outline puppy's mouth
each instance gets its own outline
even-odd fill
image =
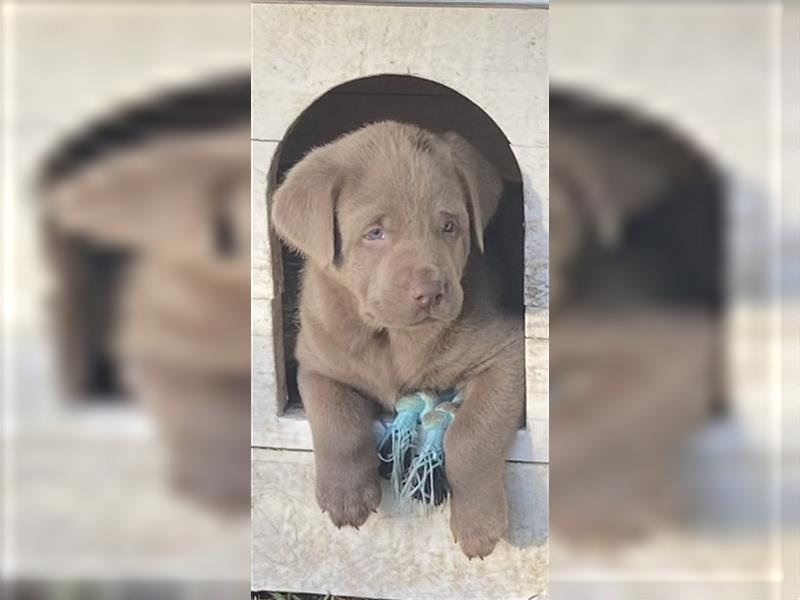
[[[431,315],[424,315],[417,320],[413,322],[408,324],[407,327],[414,328],[432,324],[435,323],[440,323],[444,321]]]
[[[448,323],[452,321],[454,317],[450,315],[450,311],[438,311],[435,313],[424,311],[415,312],[415,314],[393,314],[387,311],[376,310],[375,307],[367,307],[362,312],[362,317],[367,324],[378,328],[401,329],[417,329],[438,324],[440,325]]]

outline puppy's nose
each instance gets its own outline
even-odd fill
[[[442,281],[438,279],[416,279],[411,283],[410,290],[412,298],[417,305],[422,308],[430,308],[436,306],[441,303],[444,293],[444,285]]]

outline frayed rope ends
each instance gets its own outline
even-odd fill
[[[446,499],[449,493],[449,488],[444,469],[444,449],[443,445],[444,435],[455,414],[457,407],[453,402],[443,402],[436,407],[434,411],[427,414],[422,418],[422,426],[426,434],[425,440],[422,447],[408,469],[400,495],[404,500],[409,498],[421,503],[428,509],[432,509],[442,504]]]
[[[382,477],[390,479],[396,496],[400,495],[405,471],[409,468],[417,448],[418,440],[418,424],[424,415],[432,411],[439,401],[437,397],[427,392],[419,392],[399,399],[396,405],[397,415],[383,436],[378,446],[380,461],[379,472]]]
[[[423,392],[402,398],[396,404],[397,416],[379,444],[379,454],[381,458],[381,474],[392,480],[395,497],[405,500],[410,499],[421,503],[429,510],[442,504],[449,494],[449,486],[445,475],[444,436],[448,427],[454,418],[462,395],[450,389],[437,397]],[[418,449],[419,439],[417,425],[421,422],[425,437],[422,446]]]

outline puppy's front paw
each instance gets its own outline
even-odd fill
[[[375,511],[381,502],[381,488],[376,465],[362,465],[338,466],[332,469],[318,467],[316,495],[320,508],[329,515],[334,525],[340,528],[347,525],[357,528],[364,524],[371,512]]]
[[[495,490],[488,490],[482,493],[471,494],[466,498],[461,498],[454,492],[451,507],[451,530],[462,551],[469,559],[476,558],[482,559],[493,551],[497,543],[506,532],[507,528],[507,511],[505,495],[501,483],[499,492]]]

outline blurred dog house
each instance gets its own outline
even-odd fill
[[[250,9],[239,4],[177,5],[173,3],[113,5],[11,3],[3,6],[6,117],[4,121],[3,284],[3,592],[28,597],[201,598],[204,583],[219,581],[208,594],[216,598],[241,598],[249,588],[249,135]],[[216,314],[226,315],[226,324],[217,323]]]
[[[796,113],[796,78],[782,69],[782,58],[796,64],[797,13],[771,3],[591,3],[561,4],[552,16],[551,75],[551,268],[554,296],[551,323],[551,416],[553,469],[551,480],[551,596],[570,598],[763,598],[796,596],[797,518],[797,407],[785,382],[781,318],[796,320],[796,297],[780,298],[790,273],[774,266],[798,221],[796,201],[783,199],[780,188],[796,178],[796,146],[782,146],[782,134],[796,140],[796,121],[780,122],[781,108]],[[597,553],[597,539],[607,544]]]
[[[256,3],[253,10],[253,277],[252,281],[253,355],[252,430],[253,590],[286,590],[377,597],[451,598],[528,597],[544,592],[547,574],[548,356],[548,257],[547,12],[543,6],[485,3],[468,7],[432,2],[413,6],[324,3]],[[526,315],[527,387],[526,419],[509,454],[507,466],[511,526],[507,537],[486,560],[469,562],[452,542],[446,511],[425,517],[394,504],[387,492],[380,511],[359,530],[337,530],[319,510],[315,500],[311,436],[294,383],[293,344],[299,259],[283,248],[268,226],[269,196],[283,174],[311,148],[361,126],[383,119],[412,123],[436,132],[455,131],[472,143],[497,167],[506,184],[500,209],[487,234],[487,244],[504,256],[507,308]],[[396,573],[414,573],[413,577],[398,579]]]
[[[723,172],[710,156],[677,129],[624,104],[605,101],[579,89],[551,87],[551,168],[554,208],[551,223],[551,269],[554,293],[551,328],[557,335],[551,342],[553,454],[560,469],[552,477],[551,526],[562,541],[589,538],[607,543],[646,537],[674,516],[674,462],[691,438],[727,409],[723,377],[724,243],[726,189]]]
[[[246,131],[249,120],[249,77],[244,73],[159,93],[154,98],[130,105],[87,126],[57,147],[43,165],[39,186],[43,202],[44,239],[55,282],[53,300],[59,368],[65,395],[75,403],[119,402],[130,396],[147,406],[170,449],[174,484],[192,497],[217,506],[246,508],[249,497],[248,447],[249,399],[249,150]]]

